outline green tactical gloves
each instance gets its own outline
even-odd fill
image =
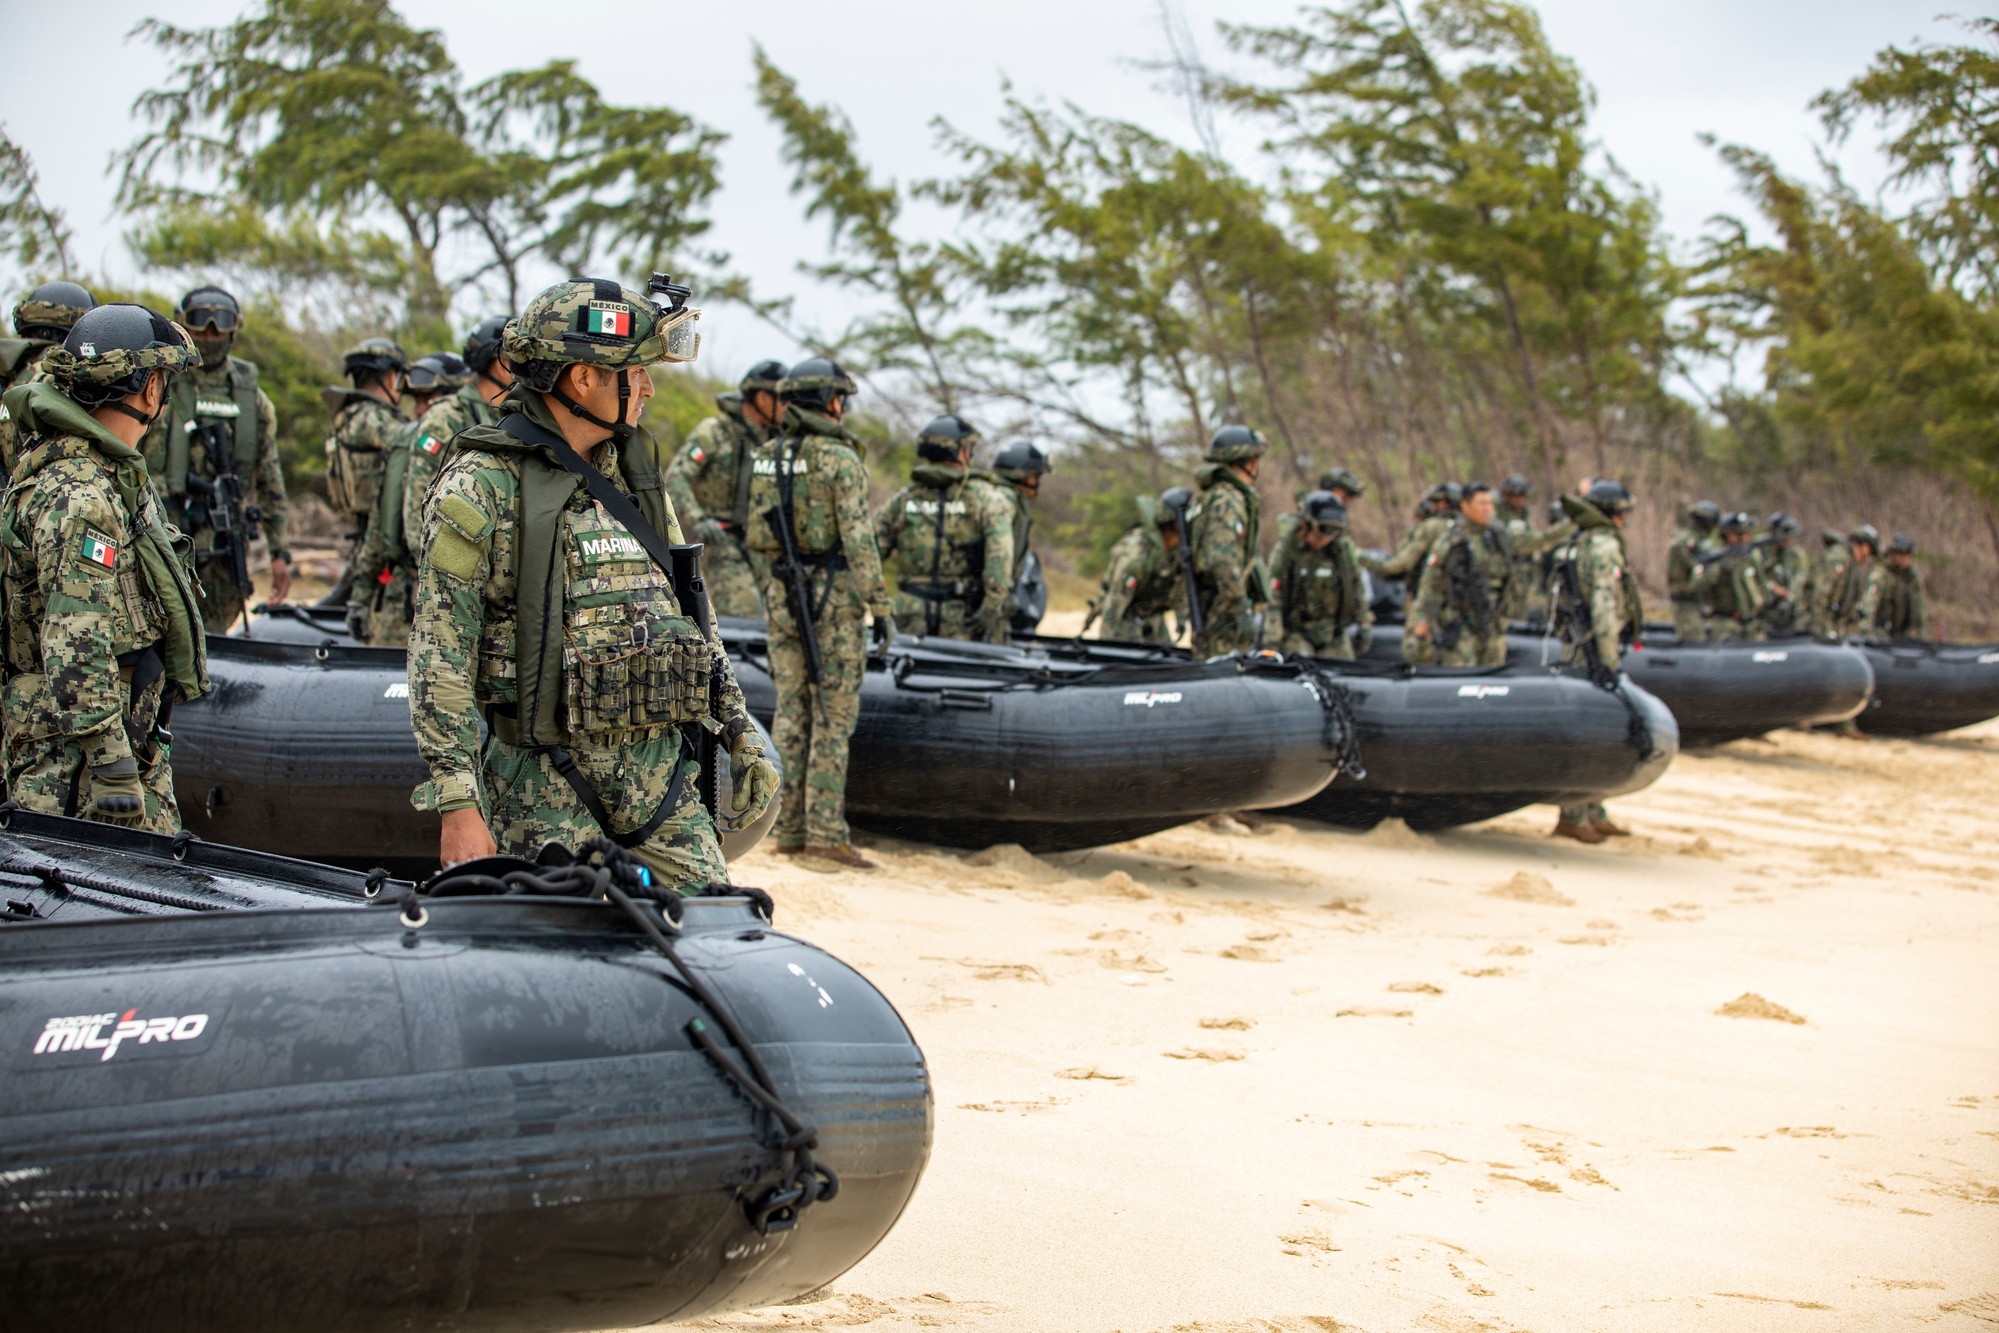
[[[91,767],[90,808],[92,812],[102,817],[115,820],[135,820],[143,817],[145,805],[145,789],[140,779],[137,762],[131,755]]]
[[[767,808],[777,793],[779,782],[777,770],[766,757],[756,733],[752,729],[738,736],[731,749],[730,762],[731,798],[729,804],[729,815],[740,826],[754,822]]]

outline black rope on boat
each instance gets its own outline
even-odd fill
[[[199,837],[188,830],[184,828],[174,834],[171,841],[171,854],[176,861],[184,860],[190,847],[195,843],[200,841]]]
[[[1327,749],[1335,752],[1334,766],[1339,773],[1357,781],[1366,777],[1358,724],[1350,691],[1318,660],[1302,656],[1285,659],[1298,669],[1300,679],[1320,703],[1322,714],[1322,740]]]
[[[368,872],[364,881],[364,898],[371,900],[376,899],[392,877],[389,871],[379,866]]]
[[[815,1158],[817,1129],[788,1108],[762,1056],[726,1002],[678,953],[674,943],[683,911],[681,895],[654,882],[648,870],[630,852],[604,837],[590,839],[574,854],[555,844],[545,847],[531,869],[512,858],[484,858],[442,871],[422,887],[425,896],[510,895],[601,898],[620,908],[671,965],[687,990],[721,1030],[721,1036],[699,1015],[686,1024],[687,1035],[733,1086],[774,1121],[782,1135],[772,1147],[787,1157],[779,1181],[742,1202],[748,1221],[765,1236],[795,1227],[804,1208],[832,1200],[841,1188],[838,1174]],[[747,896],[767,922],[775,914],[772,899],[764,890],[711,883],[698,896]]]

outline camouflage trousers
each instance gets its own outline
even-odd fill
[[[1418,638],[1405,629],[1401,646],[1403,660],[1414,665],[1437,665],[1439,661],[1438,651],[1433,637]]]
[[[847,845],[852,839],[844,813],[850,740],[857,723],[866,652],[864,614],[859,607],[829,607],[815,624],[822,665],[822,682],[815,688],[807,678],[804,650],[784,602],[784,591],[775,581],[765,588],[769,604],[778,609],[769,619],[769,659],[777,697],[772,735],[786,778],[780,787],[779,812],[772,835],[778,847]]]
[[[1097,635],[1101,641],[1133,642],[1168,646],[1173,643],[1175,635],[1165,613],[1154,616],[1105,618],[1100,620]]]
[[[716,615],[760,619],[766,615],[760,590],[763,578],[744,549],[732,539],[714,543],[705,543],[702,558],[702,571],[712,610]]]
[[[1352,637],[1343,632],[1336,632],[1328,622],[1312,622],[1300,629],[1286,632],[1279,643],[1280,651],[1289,656],[1310,656],[1328,660],[1355,661],[1354,642]]]
[[[166,749],[156,749],[151,763],[140,764],[140,778],[146,792],[143,817],[136,820],[112,820],[91,812],[91,782],[81,745],[74,740],[53,737],[6,745],[6,771],[9,797],[26,809],[49,814],[61,814],[164,834],[176,833],[182,828]]]
[[[1540,556],[1513,560],[1512,573],[1501,607],[1502,617],[1510,621],[1547,620],[1550,609],[1550,600],[1540,566]]]
[[[991,610],[969,611],[969,603],[961,600],[938,601],[938,624],[935,637],[991,643],[1006,643],[1009,637],[1002,607]],[[931,603],[913,594],[898,591],[894,594],[892,608],[899,633],[930,634],[928,617]]]
[[[1676,599],[1673,603],[1673,613],[1675,628],[1680,640],[1685,643],[1696,643],[1708,641],[1709,636],[1707,619],[1697,601]]]
[[[1500,666],[1505,664],[1507,653],[1507,638],[1505,628],[1501,624],[1490,633],[1481,637],[1470,626],[1461,627],[1453,643],[1448,647],[1436,645],[1434,661],[1437,666]]]
[[[1709,637],[1712,642],[1760,641],[1766,637],[1765,629],[1759,622],[1752,620],[1739,620],[1733,617],[1716,616],[1709,623]]]
[[[241,621],[246,601],[234,583],[233,572],[227,561],[197,558],[196,577],[202,601],[204,626],[209,631],[225,633]]]
[[[1193,646],[1196,657],[1213,657],[1235,652],[1251,652],[1255,644],[1256,630],[1253,611],[1245,604],[1238,609],[1222,608],[1219,613],[1209,608],[1207,615],[1206,633],[1198,638]]]
[[[669,730],[622,746],[572,746],[570,752],[576,766],[607,809],[616,833],[629,832],[650,820],[669,790],[676,763],[688,768],[676,806],[657,830],[632,852],[662,884],[684,894],[694,894],[711,882],[728,882],[728,871],[711,816],[701,801],[699,775],[677,731]],[[500,853],[531,857],[549,840],[574,848],[605,832],[546,752],[509,745],[494,738],[484,751],[482,776],[488,804],[488,824]]]

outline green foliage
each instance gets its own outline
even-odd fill
[[[376,299],[395,291],[407,302],[403,326],[443,327],[460,292],[496,278],[510,308],[519,308],[532,261],[576,272],[607,260],[661,267],[709,225],[694,215],[716,187],[714,149],[724,136],[675,111],[612,106],[566,60],[501,75],[465,90],[439,32],[412,28],[386,0],[265,0],[258,10],[225,26],[193,30],[150,18],[135,30],[176,61],[170,85],[142,93],[135,108],[152,127],[123,153],[122,203],[141,210],[166,209],[139,238],[140,252],[197,257],[219,253],[245,228],[244,208],[274,214],[245,254],[273,258],[278,279],[296,279],[299,261],[325,260],[332,268],[312,271]],[[445,272],[446,258],[465,250],[477,257],[465,273]],[[212,195],[182,183],[188,177],[222,182]]]
[[[41,199],[39,177],[31,157],[5,133],[4,126],[0,126],[0,251],[10,252],[21,269],[31,274],[46,274],[63,279],[73,279],[75,267],[70,250],[72,235],[63,212]]]

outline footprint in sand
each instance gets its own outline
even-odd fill
[[[1397,1009],[1374,1007],[1355,1006],[1342,1009],[1337,1012],[1336,1017],[1345,1017],[1350,1016],[1369,1017],[1408,1018],[1413,1017],[1413,1011],[1408,1009]]]
[[[1536,873],[1523,870],[1517,872],[1509,879],[1487,890],[1487,895],[1515,901],[1555,906],[1573,906],[1575,901],[1558,891],[1547,878]]]
[[[1389,984],[1386,989],[1391,992],[1417,994],[1440,995],[1444,993],[1443,989],[1428,982],[1404,981]]]
[[[1255,1026],[1255,1020],[1237,1017],[1228,1018],[1206,1018],[1199,1020],[1199,1026],[1204,1029],[1214,1030],[1247,1031]]]
[[[1240,1061],[1246,1057],[1239,1052],[1210,1048],[1186,1048],[1179,1051],[1171,1051],[1163,1053],[1168,1058],[1179,1060],[1193,1060],[1217,1063]]]
[[[1802,1025],[1807,1022],[1806,1018],[1770,1001],[1756,993],[1746,993],[1728,1002],[1715,1011],[1717,1015],[1743,1019],[1762,1019]]]
[[[1102,1081],[1120,1084],[1128,1084],[1134,1082],[1131,1078],[1102,1071],[1099,1067],[1092,1065],[1056,1070],[1055,1077],[1067,1080],[1084,1081]]]

